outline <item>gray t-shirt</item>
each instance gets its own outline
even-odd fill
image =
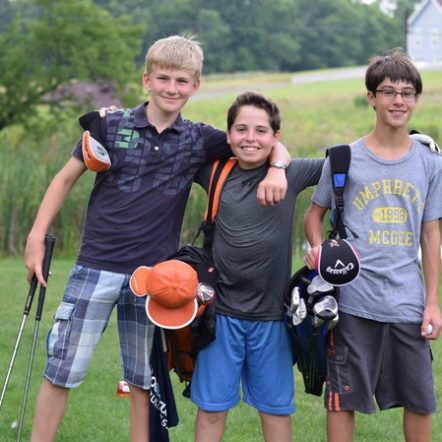
[[[344,212],[344,223],[360,237],[356,239],[349,237],[348,240],[357,248],[361,256],[361,274],[352,284],[341,288],[339,303],[341,311],[357,316],[384,322],[421,323],[425,299],[424,288],[418,256],[422,223],[442,218],[442,157],[433,153],[425,146],[415,140],[409,153],[397,160],[384,160],[375,156],[361,139],[351,145],[352,156],[348,179],[344,194],[345,207]],[[318,186],[311,199],[318,205],[327,208],[332,207],[332,194],[329,161],[327,160]]]
[[[286,198],[278,204],[270,207],[260,207],[256,195],[258,186],[267,173],[267,165],[251,170],[244,170],[236,165],[225,182],[221,196],[216,222],[213,246],[214,263],[221,276],[216,288],[217,298],[217,313],[248,320],[281,320],[284,292],[291,273],[292,239],[291,231],[296,198],[302,190],[317,183],[321,173],[323,160],[297,159],[292,161],[287,171],[288,189]],[[211,166],[203,168],[196,180],[207,190]]]

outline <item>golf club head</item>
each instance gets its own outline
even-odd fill
[[[82,148],[83,156],[86,167],[90,170],[94,172],[101,172],[107,170],[111,167],[111,162],[108,153],[104,147],[95,139],[91,136],[89,131],[85,130],[83,134],[82,143]]]
[[[315,317],[317,317],[323,320],[331,320],[335,318],[338,313],[338,304],[336,300],[333,296],[327,295],[320,300],[314,304],[312,309]]]
[[[292,316],[292,322],[294,326],[298,325],[304,321],[307,316],[307,308],[305,302],[303,298],[301,298],[298,307]]]
[[[292,313],[296,313],[295,312],[298,308],[300,301],[301,298],[300,289],[298,286],[295,286],[292,291],[291,294],[291,302],[290,309]]]
[[[308,285],[307,289],[307,293],[310,295],[316,295],[321,293],[325,293],[333,290],[333,286],[327,282],[322,279],[320,275],[316,275],[312,280],[310,284]]]
[[[210,285],[206,283],[202,282],[198,282],[197,293],[197,299],[199,304],[202,305],[207,305],[212,303],[215,299],[215,292],[214,288]]]
[[[295,327],[296,326],[300,324],[305,320],[300,318],[295,314],[293,314],[292,317],[292,323]]]
[[[337,315],[332,319],[327,322],[328,326],[328,330],[331,330],[338,324],[339,320],[339,314],[335,314]]]
[[[322,319],[314,315],[313,315],[312,319],[312,323],[314,328],[318,328],[322,326],[323,325],[325,321]]]

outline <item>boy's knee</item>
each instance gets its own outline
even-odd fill
[[[217,412],[205,411],[200,409],[199,412],[200,417],[208,423],[212,425],[222,422],[225,420],[227,412]]]

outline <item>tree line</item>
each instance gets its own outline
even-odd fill
[[[353,0],[225,0],[171,0],[167,2],[131,0],[96,0],[96,4],[105,8],[115,17],[127,15],[146,25],[143,41],[143,54],[148,45],[157,38],[172,34],[184,32],[197,35],[206,52],[205,69],[206,73],[262,70],[267,71],[294,71],[364,64],[370,56],[384,49],[405,44],[405,20],[410,14],[417,0],[398,0],[394,17],[387,16],[379,9],[379,1],[368,4]]]
[[[405,45],[405,19],[411,12],[416,0],[397,0],[398,7],[394,16],[386,16],[379,8],[379,1],[368,4],[355,0],[194,0],[170,0],[163,2],[156,0],[21,0],[0,0],[0,62],[3,67],[0,71],[0,130],[8,125],[22,121],[42,103],[51,105],[55,111],[61,100],[51,93],[72,80],[97,81],[112,81],[119,93],[130,97],[131,91],[128,86],[134,78],[138,79],[146,49],[155,39],[174,34],[194,35],[201,43],[205,52],[204,72],[275,71],[290,72],[331,67],[365,64],[370,56],[388,48]]]

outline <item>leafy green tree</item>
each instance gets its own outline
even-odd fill
[[[397,45],[397,33],[394,19],[387,16],[380,11],[377,5],[369,5],[355,4],[349,0],[335,0],[331,2],[327,0],[317,0],[313,2],[306,0],[299,0],[303,14],[303,20],[297,23],[298,32],[296,37],[302,49],[300,60],[295,66],[295,70],[302,70],[332,67],[347,66],[366,63],[368,58],[375,53],[393,45]]]
[[[9,22],[11,18],[11,8],[9,0],[0,0],[0,33],[4,31],[8,25]]]
[[[232,45],[232,32],[229,24],[225,22],[218,11],[214,9],[203,9],[197,12],[196,28],[203,47],[209,49],[205,51],[204,72],[211,72],[222,71],[227,72],[232,71],[234,64],[232,55],[225,51],[226,46],[229,47]]]
[[[94,0],[115,15],[127,14],[134,22],[142,21],[148,24],[144,39],[140,59],[147,48],[154,40],[168,35],[189,33],[197,36],[205,52],[205,72],[227,72],[256,70],[279,71],[291,71],[343,66],[365,63],[370,56],[387,48],[405,44],[404,15],[419,0],[397,0],[398,6],[394,17],[387,16],[379,8],[379,0],[369,5],[353,0],[222,0],[170,0],[164,3],[153,0],[128,0],[124,2]]]
[[[14,12],[8,27],[0,35],[0,63],[3,68],[0,72],[0,129],[17,122],[21,122],[37,111],[40,105],[61,106],[60,100],[50,100],[50,94],[73,79],[87,81],[109,80],[121,89],[132,79],[136,70],[134,60],[139,51],[143,28],[139,25],[135,26],[126,18],[113,19],[109,13],[96,5],[90,0],[81,0],[61,2],[57,0],[16,0],[13,4]],[[62,103],[67,106],[73,103]]]
[[[195,8],[199,10],[205,9],[218,12],[219,22],[225,24],[223,28],[219,26],[211,29],[211,39],[206,39],[207,27],[199,25],[196,30],[199,37],[203,43],[207,59],[206,72],[222,72],[261,70],[269,70],[273,71],[284,70],[298,59],[299,45],[295,38],[295,25],[298,15],[297,0],[224,0],[221,8],[218,1],[212,0],[194,0]],[[219,62],[213,66],[211,56],[212,50],[211,41],[223,42],[223,48],[222,52],[215,50]],[[229,35],[225,36],[221,32],[217,35],[213,32],[221,29],[229,29]]]

